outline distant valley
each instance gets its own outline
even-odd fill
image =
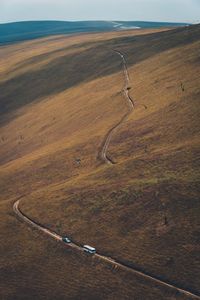
[[[64,34],[67,35],[79,33],[85,33],[115,31],[142,28],[140,29],[171,27],[190,25],[186,23],[168,23],[164,22],[132,21],[77,21],[73,22],[59,21],[26,21],[24,22],[17,22],[4,24],[0,24],[0,45],[5,44],[34,39],[48,36],[53,35],[60,35]]]

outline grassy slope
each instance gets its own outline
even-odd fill
[[[2,199],[1,209],[5,224],[1,229],[11,240],[15,240],[12,228],[20,242],[19,248],[12,246],[8,240],[3,245],[3,253],[7,252],[4,264],[5,271],[13,276],[14,283],[13,291],[9,283],[3,294],[8,298],[17,293],[22,299],[26,291],[15,290],[19,282],[16,276],[26,277],[30,266],[22,270],[22,256],[26,257],[26,265],[32,266],[32,261],[39,250],[39,256],[35,262],[36,268],[26,279],[28,289],[34,296],[39,283],[30,276],[39,276],[41,282],[39,290],[47,299],[52,292],[52,281],[58,281],[54,290],[60,300],[65,295],[71,295],[72,299],[83,293],[88,299],[98,295],[100,299],[131,298],[135,295],[136,299],[178,299],[167,291],[154,288],[132,276],[123,281],[124,274],[117,272],[112,276],[103,266],[97,265],[88,272],[88,261],[72,253],[68,256],[60,245],[52,252],[48,249],[55,248],[55,242],[42,239],[37,232],[33,241],[32,231],[26,229],[26,225],[18,224],[11,211],[14,198],[22,194],[27,194],[21,207],[27,214],[51,228],[63,234],[70,234],[74,240],[96,246],[99,251],[120,259],[185,287],[199,290],[199,220],[197,157],[197,136],[199,129],[197,102],[199,97],[199,58],[198,54],[199,42],[199,26],[189,29],[184,29],[148,35],[134,36],[134,33],[118,33],[92,36],[93,43],[90,36],[53,39],[26,43],[2,49],[2,65],[1,83],[4,108],[2,116],[1,141],[1,178],[3,182],[1,193]],[[113,166],[106,166],[96,159],[103,138],[110,127],[117,122],[126,110],[126,106],[120,92],[123,82],[119,58],[110,51],[111,48],[118,48],[126,54],[133,88],[132,93],[136,101],[136,107],[129,119],[114,136],[108,154],[118,163]],[[65,266],[65,261],[70,272],[75,269],[72,278],[73,284],[67,285],[60,264]],[[82,158],[81,166],[76,165],[75,158]],[[40,267],[40,259],[45,257],[45,262]],[[56,274],[46,277],[50,270]],[[15,263],[10,258],[16,255]],[[105,288],[99,292],[99,285]],[[182,92],[181,81],[185,87]],[[30,280],[34,286],[31,291]],[[24,54],[20,49],[27,49]],[[84,272],[89,275],[85,279]],[[122,294],[118,294],[120,288]]]
[[[1,225],[1,230],[7,234],[7,241],[2,244],[1,250],[4,255],[1,258],[1,271],[0,275],[1,281],[1,299],[55,299],[59,300],[70,299],[131,299],[135,294],[138,300],[148,296],[150,289],[150,295],[149,299],[165,299],[164,295],[171,297],[176,296],[175,292],[164,290],[158,286],[140,279],[140,277],[131,275],[124,271],[115,269],[106,264],[75,252],[66,248],[67,247],[48,238],[29,228],[24,224],[19,222],[14,215],[10,214],[11,203],[3,203],[1,206],[1,219],[5,219],[5,213],[7,214],[6,223]]]

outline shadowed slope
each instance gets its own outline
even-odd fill
[[[29,66],[28,70],[7,80],[3,78],[0,84],[1,94],[0,102],[1,106],[1,113],[7,113],[17,109],[27,104],[47,96],[54,95],[76,85],[104,76],[112,74],[120,71],[121,65],[120,60],[110,50],[114,48],[121,49],[129,56],[129,65],[137,63],[162,52],[178,46],[189,44],[200,39],[199,26],[176,29],[171,31],[127,38],[121,38],[95,44],[83,45],[86,49],[79,52],[69,54],[65,54],[68,48],[63,49],[59,57],[55,57],[47,59],[46,55],[37,57],[33,59],[29,60]],[[38,66],[34,71],[31,66],[37,62]],[[40,66],[43,60],[47,61],[44,65]],[[129,55],[133,51],[130,49],[134,49],[134,55]],[[110,65],[106,64],[109,60]]]

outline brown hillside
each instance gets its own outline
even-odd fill
[[[11,209],[16,198],[22,197],[20,206],[23,212],[34,220],[63,235],[67,234],[79,244],[88,244],[97,248],[98,252],[200,295],[200,216],[199,193],[199,136],[200,56],[200,25],[171,30],[126,32],[84,35],[73,37],[53,37],[0,48],[0,99],[1,111],[0,152],[1,200],[0,204],[2,241],[1,246],[2,267],[1,294],[2,299],[27,299],[28,295],[33,299],[190,299],[182,295],[121,270],[111,270],[108,265],[72,251],[37,232],[18,220]],[[134,100],[134,109],[129,117],[113,134],[107,153],[115,164],[107,165],[99,157],[103,141],[109,130],[118,123],[128,109],[126,101],[122,93],[124,78],[121,59],[113,50],[121,51],[125,55],[131,83],[131,96]],[[75,160],[81,159],[80,166]]]

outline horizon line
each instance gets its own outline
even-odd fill
[[[0,20],[0,25],[7,24],[17,23],[30,22],[66,22],[70,23],[81,22],[140,22],[159,23],[166,23],[183,24],[196,24],[200,23],[200,21],[199,20],[193,21],[170,21],[152,20],[120,20],[112,19],[108,20],[104,19],[86,19],[68,20],[50,19],[28,19],[26,20],[21,20],[2,22]]]

